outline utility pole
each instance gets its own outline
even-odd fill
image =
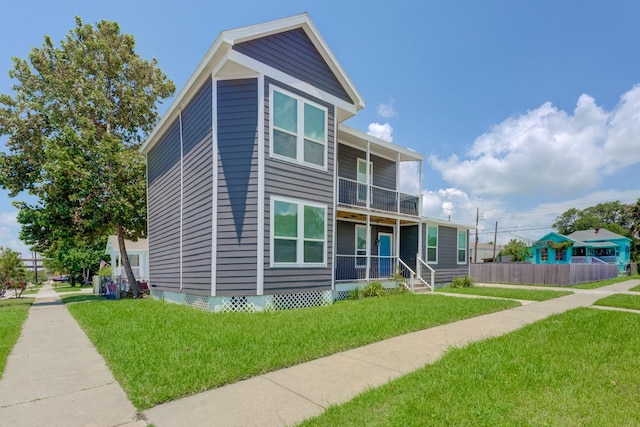
[[[37,262],[38,264],[37,253],[34,251],[32,251],[32,256],[34,272],[35,283],[38,283],[38,267]]]
[[[497,236],[498,224],[497,220],[495,226],[494,238],[493,255],[493,259],[495,263],[496,261],[496,252]]]
[[[473,259],[474,263],[477,263],[478,253],[478,233],[479,213],[479,207],[477,207],[476,219],[475,242],[474,255]]]

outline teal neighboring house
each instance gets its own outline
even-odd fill
[[[549,233],[534,243],[532,250],[532,264],[565,264],[569,263],[584,264],[593,264],[600,263],[617,265],[620,272],[624,272],[630,260],[631,239],[601,228],[577,231],[566,236],[553,232]]]

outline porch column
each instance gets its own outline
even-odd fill
[[[368,282],[370,275],[371,252],[371,236],[370,219],[370,215],[366,213],[366,259],[365,278]]]
[[[399,172],[401,157],[399,152],[397,153],[396,172],[396,183],[395,187],[396,193],[396,213],[400,213],[400,187],[399,189],[400,181],[400,170]]]
[[[422,248],[422,226],[423,224],[421,220],[419,223],[418,221],[418,243],[417,258],[423,259]],[[416,271],[417,277],[421,277],[421,265],[420,261],[416,258]]]
[[[396,259],[395,266],[399,266],[398,258],[399,260],[400,258],[400,219],[396,217],[396,224],[395,241],[394,246],[395,244],[395,252],[392,252],[392,254]],[[393,275],[395,272],[395,267],[392,273]]]
[[[370,156],[370,141],[367,141],[366,162],[366,183],[367,187],[366,208],[370,210],[371,204],[371,189],[372,181],[371,183]],[[368,273],[367,276],[368,279]]]
[[[422,160],[420,160],[419,163],[419,202],[418,213],[419,217],[423,217],[423,205],[422,200],[423,196],[422,189],[423,169]]]

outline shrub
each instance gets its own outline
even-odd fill
[[[364,298],[362,288],[357,287],[348,291],[346,298],[350,300],[359,300]]]
[[[365,298],[370,297],[374,297],[387,296],[388,294],[387,290],[383,286],[381,282],[372,282],[366,286],[362,291]]]
[[[471,277],[467,276],[456,276],[449,285],[448,287],[451,288],[468,288],[472,287],[473,283],[473,279]]]
[[[404,284],[400,284],[395,287],[388,290],[388,293],[391,295],[395,295],[408,293],[409,292],[408,288],[403,285]]]

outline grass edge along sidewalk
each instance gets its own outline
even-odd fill
[[[488,299],[453,299],[447,296],[406,294],[358,301],[342,301],[330,306],[262,313],[209,313],[187,307],[150,300],[103,301],[68,304],[69,309],[103,357],[132,402],[139,410],[254,376],[403,334],[518,306],[515,301]],[[74,299],[63,297],[67,302]]]
[[[498,298],[503,298],[532,301],[543,301],[571,294],[574,292],[561,290],[547,290],[529,289],[503,288],[486,286],[478,287],[471,286],[467,288],[444,288],[436,289],[436,292],[454,294],[474,295]]]
[[[30,307],[34,302],[36,298],[23,298],[16,299],[7,299],[0,301],[0,378],[1,378],[9,355],[12,349],[19,337],[24,323],[28,315]]]
[[[640,359],[640,314],[580,308],[544,319],[502,336],[474,343],[462,348],[451,349],[438,361],[392,382],[359,395],[345,404],[333,406],[321,415],[303,422],[301,426],[397,426],[430,425],[488,426],[501,425],[640,425],[640,374],[633,361]],[[590,329],[584,325],[599,325]]]

